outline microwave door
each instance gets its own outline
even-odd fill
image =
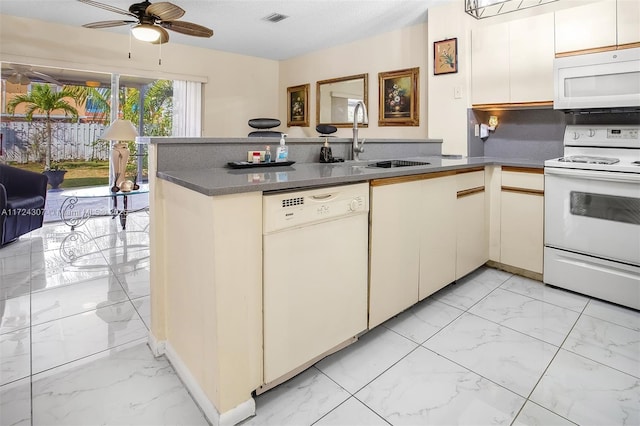
[[[628,52],[624,54],[631,57],[624,59],[623,53],[615,53],[607,52],[604,56],[600,54],[583,55],[576,57],[557,58],[554,64],[554,109],[618,108],[625,107],[640,107],[640,51],[633,55]],[[593,62],[586,61],[590,56]]]

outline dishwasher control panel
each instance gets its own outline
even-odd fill
[[[290,192],[280,192],[263,195],[263,231],[266,233],[332,219],[355,214],[365,213],[369,211],[369,187],[368,183],[355,184]]]

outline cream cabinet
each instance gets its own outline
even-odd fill
[[[370,215],[369,329],[418,302],[418,290],[420,242],[420,217],[422,202],[420,198],[422,182],[418,180],[393,184],[393,179],[371,181]]]
[[[489,245],[487,228],[484,177],[484,169],[466,171],[456,175],[456,184],[457,188],[455,208],[456,226],[456,262],[455,275],[456,279],[462,277],[482,265],[488,260]]]
[[[376,326],[454,281],[456,266],[456,175],[453,171],[395,178],[375,180],[371,182],[370,263],[369,290],[369,329]]]
[[[544,178],[543,169],[534,169],[503,167],[501,175],[500,224],[500,262],[506,265],[541,274],[543,265],[543,247],[544,195]]]
[[[523,19],[485,26],[473,30],[472,37],[472,105],[488,104],[546,102],[553,100],[553,80],[554,34],[553,14],[544,14]]]
[[[640,43],[640,0],[617,0],[617,44],[622,45],[636,43]]]
[[[431,177],[423,181],[421,189],[422,195],[422,206],[420,220],[420,234],[421,238],[420,249],[419,290],[419,299],[422,300],[455,280],[456,258],[456,229],[457,225],[455,212],[456,206],[456,176],[452,173],[440,174],[436,173]]]
[[[472,104],[492,104],[509,102],[510,92],[509,84],[510,79],[509,72],[509,27],[507,23],[476,28],[472,33],[472,72],[471,76]]]
[[[510,94],[509,103],[524,103],[531,102],[552,101],[554,87],[553,72],[554,50],[554,25],[553,14],[549,13],[528,18],[509,22],[509,38],[510,42],[509,53],[510,87]]]
[[[605,0],[597,2],[555,11],[555,54],[565,53],[582,50],[611,47],[617,44],[616,20],[617,16],[615,0]]]

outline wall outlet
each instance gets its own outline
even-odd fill
[[[480,130],[479,129],[479,124],[475,124],[474,127],[474,135],[475,137],[479,137]]]

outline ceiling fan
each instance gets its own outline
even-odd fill
[[[15,64],[7,64],[6,70],[9,72],[3,72],[3,76],[10,84],[26,85],[30,84],[33,80],[38,81],[43,81],[54,84],[61,87],[64,84],[44,73],[32,70],[34,69],[28,66]],[[5,73],[9,76],[4,77]]]
[[[153,4],[148,1],[132,4],[127,10],[92,0],[77,0],[82,3],[104,9],[119,14],[128,16],[132,19],[101,21],[86,24],[82,27],[97,29],[128,25],[132,25],[132,35],[140,40],[158,44],[166,43],[169,39],[169,33],[165,30],[171,30],[186,35],[207,38],[213,36],[213,30],[194,23],[176,20],[186,14],[182,8],[169,2],[158,2]]]

